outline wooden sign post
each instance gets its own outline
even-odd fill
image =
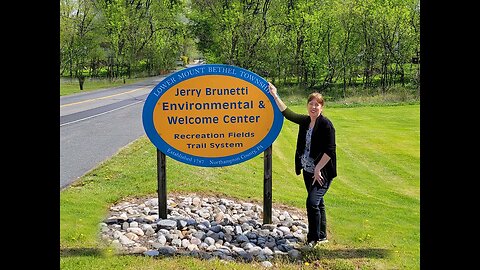
[[[272,224],[272,145],[264,152],[264,173],[263,204],[263,224]]]
[[[158,205],[159,217],[163,219],[167,219],[167,208],[166,175],[166,157],[164,153],[157,149],[157,180],[158,186],[157,190],[158,196]]]

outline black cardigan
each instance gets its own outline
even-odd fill
[[[335,129],[331,121],[321,114],[316,120],[312,133],[310,152],[310,157],[314,159],[315,166],[320,160],[323,154],[326,153],[331,158],[322,169],[322,175],[330,181],[337,176],[336,161]],[[306,143],[306,134],[311,120],[309,115],[299,114],[294,112],[287,107],[282,113],[285,118],[299,125],[299,128],[295,156],[295,171],[298,176],[301,172],[302,166],[300,157],[303,155]]]

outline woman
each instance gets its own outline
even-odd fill
[[[336,163],[336,154],[335,129],[331,121],[322,114],[324,104],[324,100],[321,94],[316,92],[309,95],[307,102],[307,107],[308,115],[295,113],[287,107],[277,94],[277,89],[273,84],[269,83],[269,92],[274,98],[276,104],[285,118],[299,125],[295,156],[295,171],[298,176],[303,171],[303,178],[308,195],[306,201],[306,205],[309,230],[307,236],[307,242],[309,246],[327,242],[326,215],[324,201],[324,196],[329,188],[333,178],[337,176]]]

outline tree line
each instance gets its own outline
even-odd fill
[[[334,84],[340,85],[344,96],[349,86],[380,87],[383,91],[395,84],[419,88],[420,40],[420,0],[414,0],[101,0],[60,0],[60,75],[79,79],[81,86],[86,76],[114,78],[158,75],[172,69],[181,58],[191,57],[196,50],[210,63],[219,63],[233,65],[250,70],[274,82],[299,84],[309,87],[326,88]]]

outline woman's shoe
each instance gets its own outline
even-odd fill
[[[317,241],[316,240],[316,244],[321,244],[328,243],[328,239],[325,237],[326,238],[322,238]]]
[[[316,248],[323,244],[328,243],[328,239],[326,238],[322,238],[318,240],[313,243],[313,248]]]

